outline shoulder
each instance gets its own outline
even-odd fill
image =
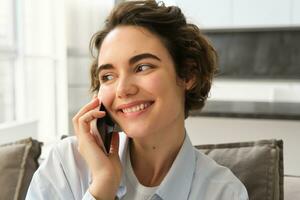
[[[233,174],[231,170],[226,167],[222,166],[217,163],[212,159],[199,151],[199,150],[195,149],[196,163],[192,188],[191,194],[201,195],[203,199],[221,199],[245,200],[249,198],[247,198],[247,192],[245,187],[241,181]]]
[[[70,161],[71,160],[78,159],[78,157],[80,161],[80,155],[77,149],[77,140],[75,136],[71,136],[64,139],[60,140],[54,144],[49,148],[49,151],[44,159],[41,164],[41,168],[44,164],[45,163],[50,164],[65,164],[67,165]]]
[[[90,180],[90,176],[88,168],[83,158],[82,158],[77,150],[77,139],[74,137],[68,137],[60,141],[52,147],[47,156],[42,162],[40,166],[33,176],[28,192],[30,197],[36,195],[45,197],[44,199],[48,199],[46,197],[50,192],[56,197],[52,199],[64,199],[81,198],[88,187]]]
[[[76,155],[78,154],[77,147],[78,144],[77,139],[75,136],[72,136],[65,138],[61,140],[54,145],[53,145],[52,149],[51,149],[49,154],[57,154],[56,156],[62,157],[62,158],[66,156],[72,155]]]
[[[216,161],[199,151],[200,150],[195,149],[196,159],[196,168],[195,175],[201,179],[207,180],[208,177],[210,180],[222,182],[225,181],[225,182],[232,181],[239,181],[229,168],[219,165]],[[205,172],[205,174],[202,173]]]
[[[49,153],[49,154],[45,160],[45,164],[56,165],[60,165],[60,168],[68,173],[68,171],[72,172],[76,170],[79,170],[79,172],[83,173],[83,172],[87,173],[87,169],[88,169],[85,162],[83,158],[78,151],[78,142],[76,137],[75,136],[71,136],[59,141],[58,143],[53,146]]]
[[[71,136],[61,140],[52,146],[46,158],[42,162],[38,170],[39,171],[48,170],[52,167],[54,169],[51,173],[59,173],[61,170],[67,176],[77,171],[78,169],[82,174],[83,172],[87,173],[87,169],[88,169],[85,162],[83,158],[79,153],[77,147],[77,140],[75,136]]]

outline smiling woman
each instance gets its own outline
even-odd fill
[[[230,170],[219,165],[194,148],[185,130],[184,121],[188,116],[190,110],[203,107],[211,86],[212,79],[216,69],[216,54],[214,49],[196,26],[188,23],[178,7],[167,7],[162,3],[158,3],[151,1],[132,1],[123,3],[116,7],[108,18],[104,29],[96,33],[91,40],[91,52],[95,48],[97,52],[91,70],[91,90],[95,95],[94,99],[80,110],[73,119],[73,123],[76,136],[66,139],[56,146],[35,174],[30,187],[27,198],[54,199],[47,196],[49,193],[57,195],[55,199],[130,199],[165,199],[180,200],[184,199],[223,200],[231,199],[236,200],[247,200],[247,192],[242,183],[234,176]],[[96,120],[103,120],[109,115],[124,133],[114,132],[111,140],[110,149],[107,155],[102,150],[102,143],[95,136],[93,125]],[[105,110],[98,111],[101,104],[105,107]]]
[[[106,37],[103,42],[99,51],[98,62],[100,67],[99,80],[99,97],[109,113],[122,128],[128,136],[137,139],[141,139],[144,147],[147,146],[159,145],[159,141],[165,136],[170,138],[169,132],[176,138],[181,138],[180,142],[182,142],[184,128],[183,124],[184,120],[184,95],[185,87],[191,87],[191,82],[186,83],[178,78],[177,78],[172,58],[158,37],[144,28],[133,26],[119,26],[112,30]],[[103,65],[109,65],[105,63],[110,63],[111,68],[100,70]],[[136,108],[143,104],[148,105],[142,110],[137,110]],[[180,130],[177,137],[175,130]],[[109,76],[110,80],[105,79]],[[167,134],[160,134],[164,132]]]

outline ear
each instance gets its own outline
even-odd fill
[[[187,80],[185,80],[185,90],[187,90],[187,91],[192,89],[195,85],[196,81],[196,78],[194,74],[192,77]]]

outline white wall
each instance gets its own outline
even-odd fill
[[[168,4],[177,5],[182,8],[188,19],[189,20],[195,22],[203,28],[224,28],[229,27],[233,28],[250,27],[275,27],[300,26],[300,3],[296,0],[209,0],[211,1],[203,0],[199,0],[195,1],[191,0],[174,0],[172,1],[167,1]]]
[[[267,120],[245,119],[222,118],[206,117],[191,117],[186,120],[186,129],[192,141],[193,145],[204,144],[212,144],[233,142],[250,141],[265,139],[282,139],[284,142],[284,173],[292,175],[300,175],[300,121],[278,120]]]
[[[240,101],[245,101],[268,102],[289,102],[300,103],[300,81],[294,80],[242,80],[218,79],[213,82],[209,99],[212,100]]]
[[[30,137],[37,139],[38,133],[38,121],[34,120],[26,120],[28,121],[18,122],[13,122],[4,124],[0,124],[0,145],[6,143],[14,142],[14,141]]]

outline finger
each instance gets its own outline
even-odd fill
[[[91,121],[97,119],[97,118],[101,118],[105,116],[105,112],[104,111],[92,110],[82,115],[78,120],[78,130],[79,130],[77,134],[79,135],[82,134],[90,133],[90,125]]]
[[[97,98],[94,99],[87,104],[82,108],[79,111],[75,116],[74,118],[78,119],[81,116],[85,113],[91,110],[96,108],[101,103],[99,99]]]
[[[92,109],[95,109],[100,103],[98,98],[97,98],[95,99],[94,99],[82,108],[79,111],[73,118],[72,121],[74,128],[75,132],[79,131],[78,130],[78,121],[81,116],[85,113]]]

